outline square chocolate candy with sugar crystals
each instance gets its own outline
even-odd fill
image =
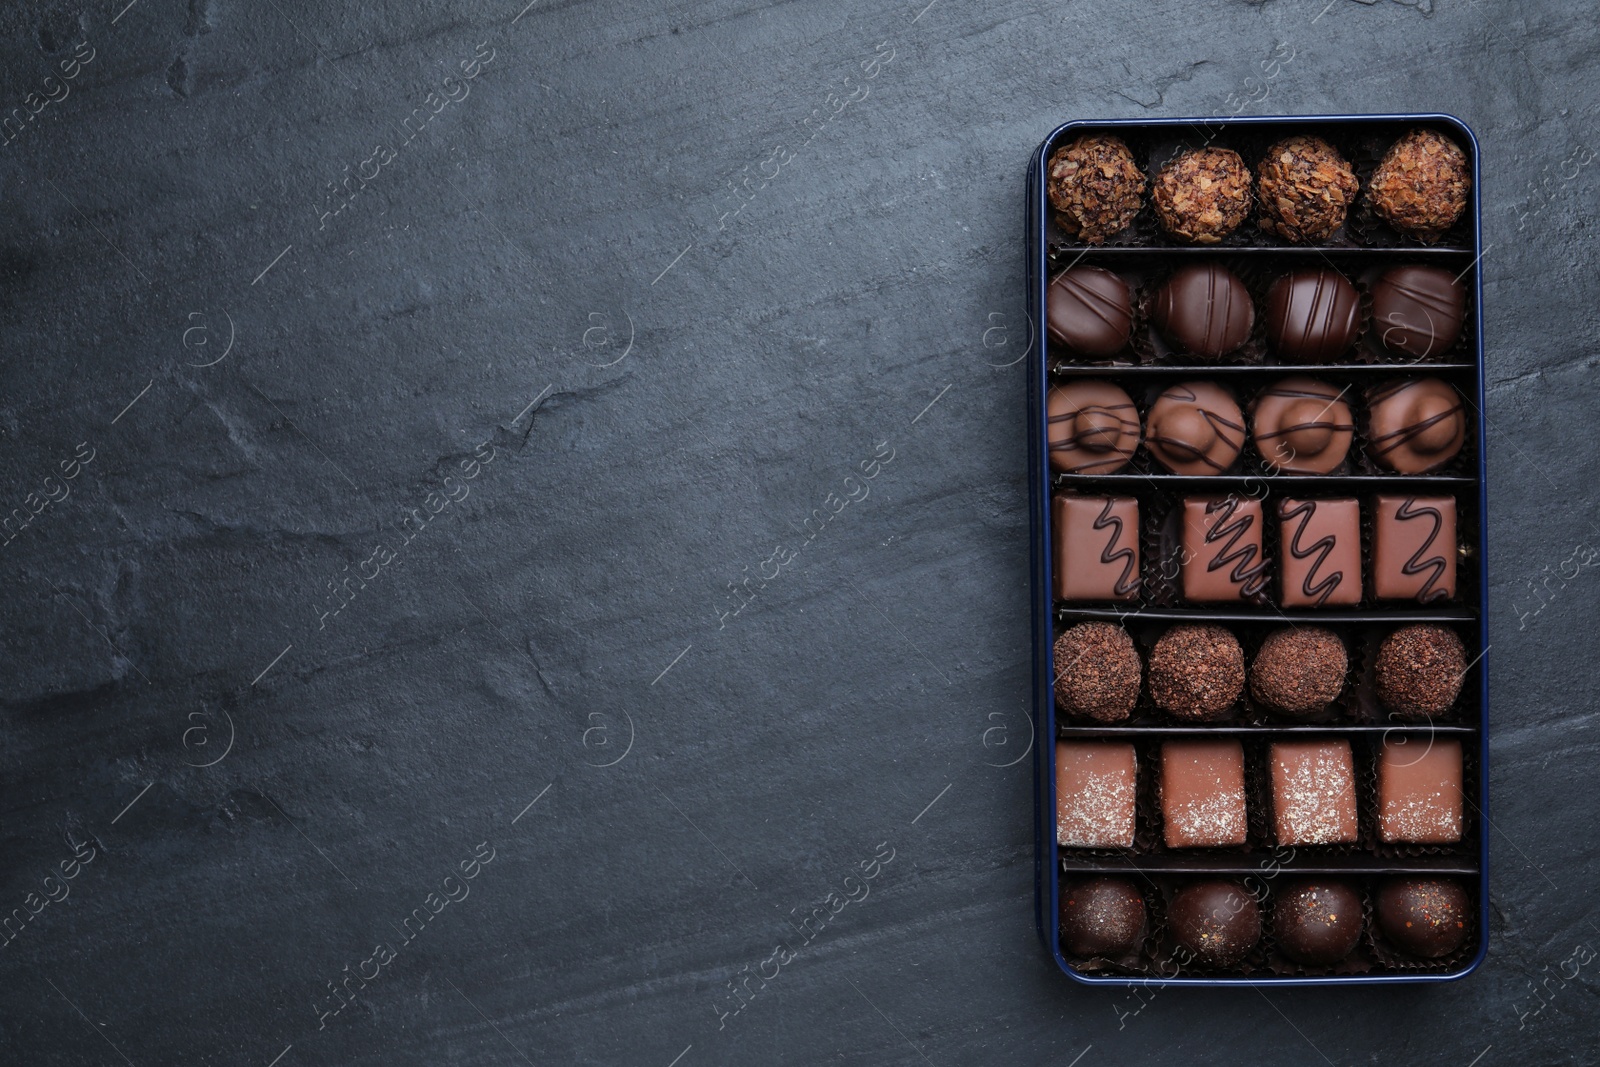
[[[1456,529],[1456,500],[1452,497],[1424,497],[1379,495],[1376,499],[1372,570],[1375,594],[1384,600],[1414,600],[1424,604],[1454,598],[1456,591],[1457,534]]]
[[[1188,601],[1199,603],[1221,603],[1253,598],[1265,588],[1268,578],[1263,545],[1263,516],[1260,501],[1231,494],[1221,498],[1185,498],[1183,505],[1182,555],[1181,568],[1183,594]]]
[[[1356,793],[1351,746],[1347,740],[1276,741],[1270,747],[1272,812],[1275,841],[1281,846],[1300,846],[1355,842],[1358,838]]]
[[[1134,747],[1130,744],[1119,742],[1061,742],[1056,745],[1056,777],[1057,841],[1060,846],[1090,848],[1129,848],[1134,841],[1137,773]]]
[[[1169,741],[1162,744],[1160,789],[1165,843],[1172,848],[1232,847],[1246,844],[1248,833],[1242,744],[1236,740],[1199,740],[1195,741]]]
[[[1317,500],[1282,499],[1278,504],[1281,550],[1278,561],[1281,579],[1280,604],[1284,607],[1356,606],[1361,602],[1361,539],[1359,503],[1353,499]]]
[[[1461,840],[1463,815],[1463,759],[1461,742],[1420,733],[1387,739],[1380,744],[1378,766],[1379,833],[1383,841],[1393,843],[1445,844]]]
[[[1068,601],[1112,600],[1127,601],[1137,597],[1140,582],[1139,551],[1139,505],[1133,497],[1055,496],[1053,503],[1055,594],[1058,599]]]

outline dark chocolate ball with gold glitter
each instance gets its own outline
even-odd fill
[[[1256,900],[1240,883],[1226,880],[1206,880],[1185,885],[1175,893],[1168,907],[1168,926],[1176,943],[1199,964],[1220,967],[1231,967],[1242,961],[1258,943],[1262,928],[1260,909]]]
[[[1344,959],[1355,949],[1362,931],[1363,917],[1360,896],[1350,884],[1342,880],[1318,878],[1287,883],[1276,892],[1273,913],[1273,932],[1280,950],[1293,961],[1310,965],[1329,965]]]
[[[1146,907],[1142,894],[1129,879],[1105,877],[1063,882],[1060,891],[1059,921],[1062,950],[1069,956],[1115,958],[1129,956],[1138,950],[1146,934]]]
[[[1469,933],[1470,906],[1467,893],[1458,881],[1441,878],[1394,878],[1386,881],[1378,891],[1376,905],[1377,922],[1385,937],[1396,946],[1409,954],[1430,959],[1446,956],[1460,948]]]

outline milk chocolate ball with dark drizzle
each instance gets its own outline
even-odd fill
[[[1250,406],[1253,436],[1264,460],[1279,471],[1288,473],[1327,474],[1336,469],[1345,459],[1354,435],[1354,421],[1349,407],[1343,398],[1345,390],[1311,378],[1296,376],[1278,382],[1257,396]]]
[[[1375,462],[1393,471],[1404,474],[1427,473],[1445,465],[1458,454],[1465,440],[1467,426],[1463,398],[1454,388],[1440,379],[1430,378],[1386,385],[1369,392],[1369,451]]]
[[[1047,404],[1047,436],[1051,466],[1056,470],[1069,473],[1111,474],[1125,466],[1140,443],[1140,427],[1137,411],[1127,393],[1113,384],[1097,380],[1071,382],[1051,387]]]
[[[1244,419],[1237,404],[1226,390],[1210,382],[1192,381],[1176,384],[1166,389],[1151,408],[1147,421],[1147,447],[1161,464],[1175,474],[1202,475],[1224,473],[1237,459],[1245,438]]]

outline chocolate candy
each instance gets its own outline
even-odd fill
[[[1254,309],[1246,286],[1228,269],[1216,263],[1207,262],[1187,266],[1177,271],[1159,290],[1152,311],[1155,326],[1172,345],[1199,358],[1214,361],[1242,346],[1249,337],[1254,323]]]
[[[1418,718],[1440,713],[1449,709],[1459,695],[1468,666],[1464,645],[1454,630],[1434,624],[1411,624],[1400,628],[1385,637],[1379,648],[1375,672],[1377,693],[1380,703],[1401,717]]]
[[[1161,745],[1160,791],[1165,845],[1171,848],[1201,848],[1241,846],[1247,842],[1247,822],[1244,783],[1244,757],[1241,743],[1236,740],[1202,740],[1194,741],[1167,741]]]
[[[1183,503],[1182,558],[1180,568],[1184,598],[1195,603],[1225,603],[1256,598],[1268,583],[1267,564],[1263,551],[1261,504],[1256,499],[1231,496],[1220,498],[1187,498]]]
[[[1070,956],[1113,958],[1128,956],[1140,948],[1146,933],[1146,908],[1142,894],[1130,880],[1121,878],[1101,877],[1064,882],[1060,889],[1059,926],[1063,952]]]
[[[1047,438],[1051,465],[1056,470],[1068,473],[1110,474],[1125,467],[1139,444],[1140,426],[1137,411],[1127,393],[1111,383],[1096,380],[1072,382],[1051,387],[1047,402]]]
[[[1456,503],[1454,497],[1393,496],[1381,495],[1376,498],[1372,566],[1374,593],[1382,600],[1414,600],[1425,604],[1454,597],[1456,590]]]
[[[1376,901],[1376,915],[1378,925],[1387,939],[1406,953],[1429,959],[1436,959],[1454,953],[1466,940],[1470,915],[1470,903],[1466,892],[1458,882],[1450,879],[1409,877],[1388,879],[1379,888]]]
[[[1047,330],[1051,339],[1077,357],[1088,358],[1109,357],[1124,349],[1130,341],[1132,326],[1132,294],[1129,285],[1112,272],[1096,267],[1079,266],[1066,270],[1054,278],[1047,291]]]
[[[1077,742],[1059,741],[1056,747],[1056,776],[1057,844],[1066,847],[1095,848],[1127,848],[1133,846],[1137,775],[1134,749],[1131,744],[1116,742]]]
[[[1244,419],[1237,404],[1226,390],[1210,382],[1184,382],[1167,388],[1151,408],[1148,417],[1147,447],[1158,462],[1175,474],[1214,474],[1226,472],[1237,459],[1245,438]]]
[[[1390,736],[1380,742],[1378,758],[1378,825],[1380,840],[1389,843],[1446,844],[1461,840],[1463,803],[1463,758],[1460,740],[1421,734]]]
[[[1315,878],[1288,882],[1276,895],[1273,916],[1273,934],[1282,953],[1293,961],[1310,965],[1330,965],[1348,957],[1359,942],[1363,926],[1361,897],[1349,883],[1338,879]]]
[[[1273,351],[1286,360],[1310,363],[1333,363],[1348,350],[1355,340],[1360,327],[1360,302],[1356,289],[1342,274],[1327,268],[1297,270],[1277,280],[1268,291],[1265,323],[1268,341]]]
[[[1264,639],[1251,668],[1249,679],[1252,697],[1270,710],[1295,717],[1307,716],[1322,710],[1338,698],[1346,679],[1348,660],[1344,645],[1333,632],[1321,627],[1298,626],[1274,630]]]
[[[1055,582],[1056,598],[1067,601],[1136,599],[1140,583],[1139,558],[1139,505],[1132,497],[1092,497],[1064,495],[1054,498]]]
[[[1431,243],[1436,240],[1458,220],[1466,208],[1471,187],[1471,170],[1462,148],[1436,130],[1414,129],[1398,140],[1382,158],[1368,185],[1367,200],[1375,212],[1397,230]]]
[[[1231,967],[1241,962],[1257,944],[1261,935],[1261,917],[1258,903],[1239,883],[1222,880],[1207,880],[1186,885],[1175,893],[1168,907],[1168,924],[1175,941],[1199,964],[1220,967]]]
[[[1215,721],[1225,718],[1240,696],[1245,680],[1243,654],[1237,638],[1224,627],[1213,625],[1178,625],[1167,630],[1156,642],[1149,657],[1149,688],[1151,697],[1158,707],[1183,720],[1196,722]]]
[[[1394,268],[1385,272],[1371,289],[1373,329],[1382,345],[1391,352],[1420,360],[1442,355],[1454,346],[1460,335],[1465,316],[1466,290],[1453,273],[1443,268],[1411,265]]]
[[[1356,842],[1357,836],[1356,792],[1351,747],[1347,740],[1277,741],[1269,747],[1273,826],[1278,846],[1303,846]]]
[[[1285,497],[1277,502],[1281,545],[1279,561],[1281,583],[1280,602],[1283,607],[1355,606],[1361,602],[1361,548],[1359,503],[1352,499],[1324,500],[1299,500]]]
[[[1404,474],[1426,473],[1445,465],[1459,452],[1465,440],[1466,420],[1462,398],[1454,388],[1439,379],[1429,378],[1389,384],[1373,390],[1368,397],[1370,415],[1369,451],[1376,462],[1389,469]]]
[[[1219,147],[1206,147],[1182,153],[1162,167],[1153,184],[1152,200],[1159,222],[1165,231],[1183,241],[1201,244],[1215,244],[1236,230],[1249,214],[1252,178],[1250,171],[1236,151]]]
[[[1261,229],[1295,243],[1326,238],[1342,225],[1360,187],[1352,168],[1331,145],[1316,136],[1300,135],[1282,140],[1268,149],[1258,165],[1258,197]]]
[[[1091,244],[1099,244],[1123,230],[1132,222],[1142,203],[1146,180],[1127,145],[1117,137],[1091,134],[1080,137],[1051,155],[1046,181],[1046,193],[1057,214],[1057,221],[1068,234]]]
[[[1142,667],[1131,638],[1120,626],[1104,622],[1085,622],[1069,628],[1056,639],[1053,649],[1053,661],[1056,678],[1054,687],[1058,708],[1062,714],[1108,723],[1127,719],[1136,703],[1141,683]]]
[[[1253,436],[1264,460],[1275,469],[1287,473],[1328,474],[1344,462],[1354,435],[1353,415],[1343,397],[1348,388],[1341,389],[1309,377],[1297,376],[1281,380],[1257,396],[1250,405]]]

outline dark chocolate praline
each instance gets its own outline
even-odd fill
[[[1390,711],[1406,717],[1422,717],[1447,711],[1459,696],[1469,664],[1462,639],[1451,629],[1442,625],[1418,623],[1401,627],[1384,638],[1378,650],[1375,675],[1378,700]]]
[[[1465,316],[1466,290],[1454,272],[1440,267],[1408,265],[1390,269],[1381,276],[1371,289],[1372,330],[1386,350],[1418,360],[1440,357],[1455,345],[1460,336]]]
[[[1059,924],[1062,949],[1068,956],[1115,958],[1129,956],[1140,947],[1146,932],[1146,907],[1142,894],[1129,879],[1102,877],[1062,882],[1060,890]]]
[[[1272,711],[1294,717],[1311,715],[1321,711],[1338,698],[1344,686],[1348,669],[1347,651],[1338,636],[1328,629],[1314,626],[1293,626],[1272,631],[1263,641],[1250,670],[1250,690],[1254,699]]]
[[[1112,356],[1126,348],[1131,338],[1132,322],[1132,293],[1128,284],[1113,272],[1097,267],[1079,266],[1065,270],[1053,279],[1047,291],[1047,328],[1050,338],[1074,356],[1085,358],[1102,358]]]
[[[1115,722],[1127,719],[1135,706],[1141,684],[1142,666],[1131,638],[1121,627],[1111,623],[1090,621],[1077,624],[1061,634],[1053,645],[1053,660],[1056,677],[1054,688],[1059,709],[1064,715],[1087,718],[1100,722]]]
[[[1231,632],[1221,626],[1208,624],[1184,624],[1171,627],[1155,643],[1149,658],[1149,687],[1152,700],[1165,711],[1184,721],[1205,722],[1223,719],[1238,700],[1245,682],[1244,660],[1240,643]]]
[[[1204,360],[1215,361],[1241,347],[1249,338],[1254,322],[1254,308],[1247,287],[1230,271],[1219,263],[1203,262],[1182,268],[1173,274],[1159,290],[1152,309],[1152,317],[1158,330],[1175,347]]]
[[[1268,341],[1274,352],[1287,361],[1306,363],[1327,363],[1339,360],[1355,341],[1360,326],[1360,300],[1355,287],[1341,274],[1328,267],[1295,271],[1276,280],[1268,291],[1265,320]]]
[[[1388,940],[1407,953],[1429,959],[1446,956],[1460,948],[1468,933],[1470,902],[1465,889],[1455,880],[1440,878],[1393,878],[1384,882],[1378,890],[1376,905],[1377,923]]]
[[[1360,896],[1350,884],[1342,880],[1318,878],[1288,883],[1276,893],[1273,914],[1273,932],[1280,950],[1293,961],[1310,965],[1329,965],[1344,959],[1355,949],[1362,931],[1363,917]]]
[[[1238,882],[1223,880],[1206,880],[1185,885],[1175,893],[1168,908],[1168,926],[1176,942],[1202,965],[1231,967],[1243,960],[1258,943],[1262,928],[1258,902]]]

